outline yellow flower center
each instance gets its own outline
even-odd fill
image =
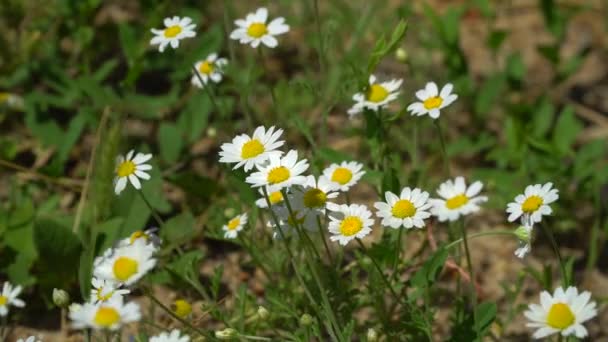
[[[275,204],[280,202],[283,201],[283,196],[281,192],[279,191],[274,191],[276,192],[272,192],[269,196],[270,203],[274,205]]]
[[[269,184],[276,184],[281,183],[287,180],[290,176],[290,170],[283,166],[279,166],[274,168],[268,173],[267,180]]]
[[[460,194],[451,198],[446,201],[446,207],[451,210],[459,208],[468,203],[469,199],[465,194]]]
[[[327,199],[327,195],[321,190],[317,188],[308,190],[304,194],[303,199],[304,205],[308,208],[312,208],[323,207],[326,203]]]
[[[10,98],[11,94],[7,92],[0,92],[0,103],[2,103],[6,101]]]
[[[126,177],[134,173],[136,169],[136,167],[135,163],[129,160],[122,162],[118,167],[116,171],[117,175],[122,178],[122,177]]]
[[[113,271],[116,278],[121,281],[126,281],[135,274],[137,273],[138,269],[138,263],[136,260],[126,257],[119,257],[114,263],[113,267]]]
[[[374,84],[369,87],[369,89],[367,95],[367,100],[371,102],[378,103],[386,99],[386,98],[389,94],[388,90],[382,86],[378,84]]]
[[[114,293],[114,291],[111,291],[106,294],[103,294],[103,288],[99,288],[101,289],[97,289],[96,296],[98,300],[99,301],[103,302],[107,301],[111,298]]]
[[[430,110],[432,109],[439,108],[443,102],[443,99],[440,97],[439,96],[435,96],[427,99],[423,102],[425,109]]]
[[[120,321],[120,316],[119,312],[115,309],[111,307],[100,307],[97,311],[94,318],[94,322],[101,327],[108,328]]]
[[[228,229],[229,230],[233,230],[237,229],[241,222],[240,217],[236,217],[229,221],[227,225]]]
[[[247,32],[248,35],[254,38],[260,38],[263,36],[268,33],[267,26],[263,23],[253,23],[248,27]]]
[[[181,26],[177,25],[175,25],[170,27],[169,27],[164,30],[164,36],[167,38],[173,38],[175,37],[182,32],[182,30]]]
[[[205,61],[200,64],[198,69],[200,73],[208,75],[212,73],[214,70],[214,65],[211,63],[207,61]]]
[[[188,301],[181,299],[177,299],[179,300],[174,301],[174,310],[173,310],[176,315],[181,318],[185,318],[191,314],[192,312],[192,308],[191,304],[187,302]]]
[[[340,184],[343,185],[347,184],[352,178],[353,175],[351,171],[347,168],[341,167],[337,167],[331,176],[331,180]]]
[[[147,241],[149,240],[149,236],[144,231],[138,230],[131,234],[130,239],[130,244],[132,244],[137,240],[141,238],[145,239]]]
[[[243,144],[241,152],[241,158],[245,159],[249,159],[255,157],[259,155],[265,151],[264,147],[260,141],[256,139],[253,139]]]
[[[5,306],[7,304],[8,300],[8,298],[6,296],[0,295],[0,306]]]
[[[359,217],[355,216],[349,216],[345,218],[344,218],[340,224],[339,228],[342,235],[347,236],[351,236],[357,234],[363,227],[363,223]]]
[[[552,327],[558,329],[564,329],[568,327],[574,323],[575,319],[574,315],[568,305],[563,303],[554,303],[551,307],[548,313],[547,318],[547,324]]]
[[[534,195],[529,197],[523,202],[523,203],[521,207],[523,212],[527,213],[531,213],[534,212],[539,209],[539,207],[543,204],[543,200],[540,196]]]
[[[392,210],[392,214],[394,217],[402,219],[414,216],[416,212],[416,209],[412,202],[408,200],[403,199],[398,201],[393,205]]]

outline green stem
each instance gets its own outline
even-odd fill
[[[211,334],[203,331],[195,327],[188,321],[176,315],[171,309],[166,306],[161,302],[151,293],[149,289],[144,289],[144,292],[147,297],[164,311],[172,317],[190,329],[200,335],[208,338],[212,338]]]
[[[325,75],[325,67],[324,54],[323,41],[321,27],[321,21],[320,17],[319,12],[318,0],[313,0],[313,4],[315,17],[316,27],[318,39],[318,53],[320,73],[321,75]]]
[[[565,264],[560,251],[553,234],[551,230],[545,225],[541,225],[543,229],[549,240],[553,250],[558,259],[560,266],[562,278],[562,284],[564,289],[568,287],[569,283],[568,274],[567,275]]]
[[[209,86],[203,81],[202,77],[196,68],[195,65],[192,65],[192,69],[195,75],[199,81],[201,85],[201,88],[205,91],[209,98],[215,110],[219,113],[221,113],[220,108],[215,100],[214,96],[209,88]],[[208,82],[211,83],[211,81]]]
[[[256,264],[258,265],[269,280],[272,279],[271,274],[266,267],[259,258],[257,254],[254,251],[246,242],[244,238],[243,238],[239,233],[238,238],[241,242],[243,247],[246,249],[251,256]]]
[[[365,255],[370,258],[376,269],[385,283],[387,287],[395,298],[396,302],[400,302],[400,298],[399,296],[393,288],[390,282],[385,275],[376,260],[371,255],[368,251],[367,249],[359,238],[356,238],[356,240],[359,245],[364,252]]]
[[[476,311],[477,305],[477,292],[475,286],[475,279],[468,242],[464,221],[465,218],[461,219],[459,224],[463,242],[466,259],[469,271],[470,279],[470,283],[471,293],[473,305],[473,317],[474,329],[476,333],[476,340],[482,341],[481,340],[480,332],[478,324]]]
[[[599,246],[602,246],[603,240],[599,237],[601,224],[601,204],[600,199],[601,195],[600,192],[601,187],[597,186],[598,191],[594,193],[595,219],[591,230],[589,244],[590,248],[586,266],[586,273],[588,277],[595,266],[598,256],[598,252]]]
[[[333,264],[333,257],[326,239],[325,232],[325,230],[321,223],[321,219],[320,216],[317,216],[317,223],[321,237],[321,241],[322,239],[327,254],[331,264]]]
[[[293,219],[293,221],[296,227],[293,227],[299,232],[301,232],[301,236],[305,237],[305,241],[313,251],[317,258],[317,259],[321,260],[321,256],[318,250],[306,232],[306,230],[297,222],[296,218],[296,214],[292,207],[287,194],[286,190],[282,189],[281,192],[283,196],[289,214]],[[299,227],[302,230],[298,230]]]
[[[249,335],[243,335],[239,334],[239,337],[243,338],[247,340],[260,341],[272,341],[272,339],[270,338],[257,336]]]
[[[494,231],[482,232],[479,233],[468,235],[469,240],[474,238],[486,236],[503,235],[511,235],[515,237],[517,237],[517,236],[513,231],[505,230],[498,230]],[[459,239],[454,241],[446,245],[445,246],[446,249],[450,249],[453,247],[458,245],[463,242],[462,238]]]
[[[450,178],[451,174],[450,166],[446,146],[445,139],[442,130],[440,122],[438,120],[434,120],[434,123],[436,127],[439,136],[444,164],[444,171],[447,178]]]
[[[143,193],[143,191],[139,190],[138,193],[147,206],[151,212],[152,215],[157,222],[161,227],[165,225],[164,221],[157,212],[151,204],[147,199]]]
[[[396,242],[395,251],[392,268],[393,270],[393,277],[395,277],[396,279],[397,273],[397,267],[398,259],[400,258],[402,243],[401,244],[402,239],[402,235],[404,228],[400,226],[399,230],[398,235]]]

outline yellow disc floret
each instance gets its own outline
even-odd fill
[[[355,216],[349,216],[345,218],[344,218],[340,224],[339,228],[342,235],[347,236],[351,236],[357,234],[363,227],[363,223],[359,217]]]
[[[174,312],[177,316],[181,318],[185,318],[189,316],[192,312],[192,307],[190,303],[185,300],[181,299],[177,299],[179,300],[175,300],[173,304],[174,308]]]
[[[575,317],[570,308],[567,304],[561,303],[554,303],[551,307],[548,313],[547,318],[547,324],[552,327],[558,329],[564,329],[572,325],[575,321]]]
[[[327,195],[321,190],[317,188],[313,188],[305,192],[303,198],[304,205],[308,208],[316,208],[325,206],[327,199]]]
[[[270,203],[274,205],[275,204],[280,202],[283,201],[283,196],[281,192],[280,191],[276,191],[271,193],[270,193],[269,197]]]
[[[331,176],[331,180],[340,184],[343,185],[347,184],[352,178],[353,175],[351,171],[347,168],[341,167],[337,167]]]
[[[451,198],[446,201],[446,207],[449,209],[453,210],[459,208],[468,203],[469,199],[465,194],[460,194]]]
[[[290,171],[284,166],[280,166],[278,167],[272,168],[268,174],[267,179],[267,180],[269,184],[278,184],[283,182],[289,179],[290,175]]]
[[[393,206],[391,211],[393,216],[400,219],[411,217],[415,215],[416,211],[416,209],[412,202],[408,200],[404,199],[397,201]]]
[[[173,38],[180,34],[182,31],[182,27],[178,25],[174,25],[170,27],[169,27],[164,30],[164,36],[167,38]]]
[[[121,281],[126,281],[138,272],[138,263],[136,260],[126,257],[118,257],[114,263],[113,267],[113,271],[116,278]]]
[[[252,37],[255,38],[260,38],[266,34],[268,33],[267,26],[263,23],[252,23],[248,28],[247,30],[247,34]]]
[[[543,203],[543,199],[539,196],[535,195],[532,195],[525,200],[522,205],[522,211],[526,213],[530,213],[534,212],[540,208],[540,207]]]
[[[102,327],[107,328],[112,326],[120,321],[120,316],[119,312],[115,309],[111,307],[105,307],[101,306],[97,311],[94,317],[94,322],[98,325]]]
[[[208,75],[212,73],[215,69],[214,64],[208,61],[205,61],[200,64],[198,69],[200,73]]]
[[[236,217],[229,221],[227,225],[228,229],[229,230],[233,230],[237,229],[241,222],[240,217]]]
[[[8,300],[8,298],[6,296],[0,295],[0,306],[5,306],[7,304]]]
[[[369,87],[369,89],[367,95],[367,100],[371,102],[377,103],[381,102],[387,98],[389,94],[388,90],[384,87],[378,84],[374,84]]]
[[[442,105],[443,101],[442,97],[436,96],[435,97],[431,97],[427,99],[423,102],[423,104],[426,110],[429,110],[438,108]]]
[[[126,160],[119,165],[116,171],[118,177],[126,177],[134,173],[136,169],[136,167],[135,163],[129,160]]]
[[[243,144],[241,151],[241,158],[245,159],[249,159],[255,157],[259,155],[265,151],[263,144],[257,139],[253,139]]]

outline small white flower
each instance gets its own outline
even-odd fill
[[[531,304],[528,311],[523,314],[531,321],[525,325],[531,328],[538,328],[533,336],[536,339],[544,338],[555,333],[561,333],[562,336],[567,336],[574,335],[578,338],[584,338],[589,334],[583,324],[584,323],[597,315],[596,303],[592,301],[590,303],[591,294],[586,291],[579,294],[577,288],[571,286],[564,291],[562,287],[558,287],[552,295],[546,291],[541,292],[540,297],[540,305],[536,304]]]
[[[114,179],[115,192],[118,196],[126,187],[128,180],[137,190],[141,189],[141,185],[140,178],[146,180],[150,179],[150,175],[146,171],[152,170],[152,166],[145,163],[152,158],[152,154],[137,153],[134,157],[134,151],[130,150],[125,157],[121,156],[118,156],[116,162],[116,169],[115,171],[116,175]]]
[[[226,58],[218,58],[218,55],[215,53],[211,53],[205,60],[195,63],[194,67],[198,73],[198,76],[196,75],[196,74],[192,76],[191,83],[195,86],[199,88],[203,88],[210,80],[216,83],[222,82],[223,74],[223,68],[228,62]],[[199,75],[202,80],[204,84],[201,84],[199,77]]]
[[[483,185],[480,181],[476,181],[467,187],[463,177],[457,177],[453,180],[448,180],[441,184],[437,192],[441,199],[429,199],[433,206],[431,210],[432,215],[436,216],[439,221],[443,222],[447,220],[454,221],[463,216],[479,211],[480,209],[479,205],[487,201],[487,196],[476,196],[481,192]]]
[[[422,228],[425,226],[424,220],[432,215],[427,211],[431,208],[432,204],[427,202],[429,196],[428,192],[422,191],[418,188],[412,189],[405,187],[399,196],[389,191],[385,193],[386,202],[377,202],[373,205],[377,210],[376,215],[382,218],[382,225],[397,229],[402,226],[409,229],[413,227]]]
[[[296,150],[291,150],[283,157],[275,155],[270,155],[269,162],[262,166],[257,164],[258,171],[253,173],[247,177],[245,181],[255,187],[267,186],[269,191],[273,192],[294,185],[302,185],[306,180],[305,176],[300,175],[308,169],[309,165],[306,159],[298,160],[298,154]]]
[[[275,48],[278,44],[278,40],[274,37],[283,34],[289,31],[289,26],[285,24],[285,19],[281,17],[274,19],[267,26],[266,23],[268,16],[268,12],[266,8],[260,8],[254,13],[249,13],[245,19],[238,19],[234,21],[237,27],[230,35],[230,39],[237,40],[242,44],[250,44],[252,48],[257,48],[261,43],[270,48]]]
[[[402,83],[402,79],[394,79],[387,82],[377,83],[375,75],[369,75],[369,86],[366,93],[356,93],[353,97],[355,104],[347,111],[350,117],[360,113],[365,109],[376,111],[387,106],[387,105],[398,97],[399,92],[398,90]]]
[[[321,176],[317,179],[311,175],[306,178],[305,183],[301,186],[297,186],[292,188],[293,197],[289,199],[293,209],[299,212],[298,217],[302,217],[306,215],[311,211],[319,212],[323,214],[325,213],[325,209],[335,204],[329,201],[331,199],[335,199],[338,195],[338,185],[335,183],[328,180],[326,176]]]
[[[156,265],[156,260],[153,256],[155,249],[151,245],[147,244],[142,240],[137,240],[132,245],[115,248],[108,258],[100,257],[94,262],[95,266],[94,273],[95,277],[102,279],[109,280],[115,283],[122,284],[128,286],[134,284]]]
[[[133,302],[124,304],[121,298],[113,301],[94,303],[86,303],[78,306],[70,307],[69,317],[72,321],[74,328],[79,329],[92,328],[96,330],[108,330],[115,331],[119,329],[124,325],[133,322],[140,321],[141,315],[139,305]]]
[[[280,157],[283,152],[276,150],[285,143],[278,140],[283,133],[283,129],[277,129],[273,126],[267,130],[262,126],[258,126],[254,132],[252,137],[246,134],[242,134],[235,137],[231,143],[226,143],[222,144],[219,154],[221,158],[219,161],[223,163],[236,163],[234,169],[238,168],[244,165],[244,170],[247,172],[257,165],[265,164],[271,156]]]
[[[526,255],[526,254],[530,252],[531,248],[532,233],[533,229],[532,225],[522,225],[514,232],[518,236],[519,240],[518,242],[519,246],[514,253],[517,257],[523,259]]]
[[[188,342],[190,341],[190,337],[186,335],[182,336],[180,336],[180,331],[176,329],[175,329],[170,332],[162,332],[161,334],[154,336],[149,339],[149,342]]]
[[[113,281],[104,279],[100,279],[93,277],[92,280],[92,286],[90,300],[95,303],[100,302],[104,302],[121,298],[131,292],[127,289],[121,289],[119,285]]]
[[[452,94],[453,85],[450,83],[446,84],[439,93],[437,85],[433,82],[428,82],[425,87],[426,88],[416,92],[416,97],[422,102],[416,102],[409,105],[407,109],[413,115],[421,116],[427,114],[433,119],[437,119],[440,115],[440,110],[448,106],[455,101],[459,97],[455,94]]]
[[[22,339],[18,339],[17,342],[42,342],[42,340],[37,338],[38,337],[33,336],[30,336],[25,339],[26,340]]]
[[[347,191],[358,182],[365,173],[363,170],[362,172],[363,164],[353,161],[348,162],[344,161],[340,164],[332,164],[327,168],[323,171],[323,175],[332,182],[336,183],[338,185],[338,189],[343,192]]]
[[[246,224],[248,219],[247,212],[237,216],[233,218],[225,225],[221,228],[225,231],[224,237],[226,238],[233,239],[237,237],[239,232],[241,231]]]
[[[515,197],[515,202],[508,203],[506,212],[509,213],[508,221],[512,222],[521,217],[522,224],[527,224],[531,225],[535,223],[541,222],[543,215],[549,215],[552,213],[552,209],[548,204],[555,202],[559,197],[558,190],[552,188],[553,184],[549,182],[543,185],[539,184],[529,185],[525,188],[524,194],[521,194]]]
[[[368,235],[372,231],[371,227],[374,223],[371,212],[367,208],[365,205],[350,204],[352,205],[340,205],[335,212],[331,213],[330,216],[329,231],[333,235],[329,237],[331,241],[337,241],[343,246],[355,238],[362,238]]]
[[[271,206],[273,206],[277,204],[282,203],[284,199],[283,196],[282,192],[279,190],[271,192],[266,189],[269,198],[268,198]],[[262,208],[267,208],[268,204],[265,197],[263,188],[259,188],[258,190],[261,196],[262,197],[255,201],[257,207]]]
[[[3,286],[2,291],[0,294],[0,316],[8,316],[9,308],[12,306],[16,307],[21,308],[25,306],[25,302],[18,297],[22,290],[22,286],[12,286],[9,282],[5,282]]]
[[[185,38],[191,38],[196,36],[194,29],[196,25],[192,23],[191,18],[187,17],[181,18],[175,15],[173,18],[164,18],[164,29],[151,29],[151,32],[155,35],[150,42],[151,45],[159,45],[159,51],[162,52],[165,50],[166,46],[170,44],[172,48],[176,49],[179,45],[179,41]]]
[[[130,236],[119,241],[118,247],[122,247],[131,245],[140,240],[145,242],[145,243],[150,245],[151,247],[158,248],[162,242],[160,238],[157,234],[158,230],[158,227],[154,227],[144,230],[138,230],[132,233]]]

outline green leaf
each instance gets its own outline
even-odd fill
[[[553,134],[553,143],[557,150],[563,154],[567,154],[572,151],[572,147],[578,135],[583,128],[582,124],[578,118],[576,118],[573,108],[569,106],[566,106],[559,115],[557,121]]]
[[[548,98],[544,97],[540,102],[538,110],[536,110],[532,117],[532,125],[533,135],[536,137],[542,137],[549,132],[553,121],[555,110],[554,106]]]
[[[402,19],[397,25],[393,31],[390,38],[387,43],[385,38],[383,37],[377,41],[376,45],[372,51],[370,58],[368,62],[368,66],[367,70],[368,74],[372,74],[375,70],[377,66],[380,62],[382,58],[391,53],[396,49],[405,35],[408,26],[406,21]]]
[[[356,160],[352,156],[346,153],[339,151],[333,149],[328,147],[323,147],[316,150],[316,155],[321,159],[327,162],[332,163],[340,163],[343,161],[347,161]]]
[[[195,219],[193,215],[189,212],[185,212],[181,214],[174,217],[167,221],[160,231],[160,234],[164,241],[174,244],[178,244],[185,241],[189,239],[193,236],[194,232]]]
[[[503,89],[505,85],[505,77],[503,73],[498,73],[488,78],[479,89],[479,93],[475,99],[475,113],[484,116],[486,115],[493,105]]]
[[[45,282],[50,286],[60,287],[64,287],[68,282],[76,277],[82,247],[79,238],[67,227],[60,224],[56,221],[48,219],[37,219],[34,225],[34,239],[39,256],[38,261],[40,269],[44,269]]]
[[[175,124],[164,122],[160,124],[158,133],[158,137],[160,152],[161,157],[168,163],[175,163],[179,159],[179,155],[181,150],[183,146],[183,138],[180,131]]]

